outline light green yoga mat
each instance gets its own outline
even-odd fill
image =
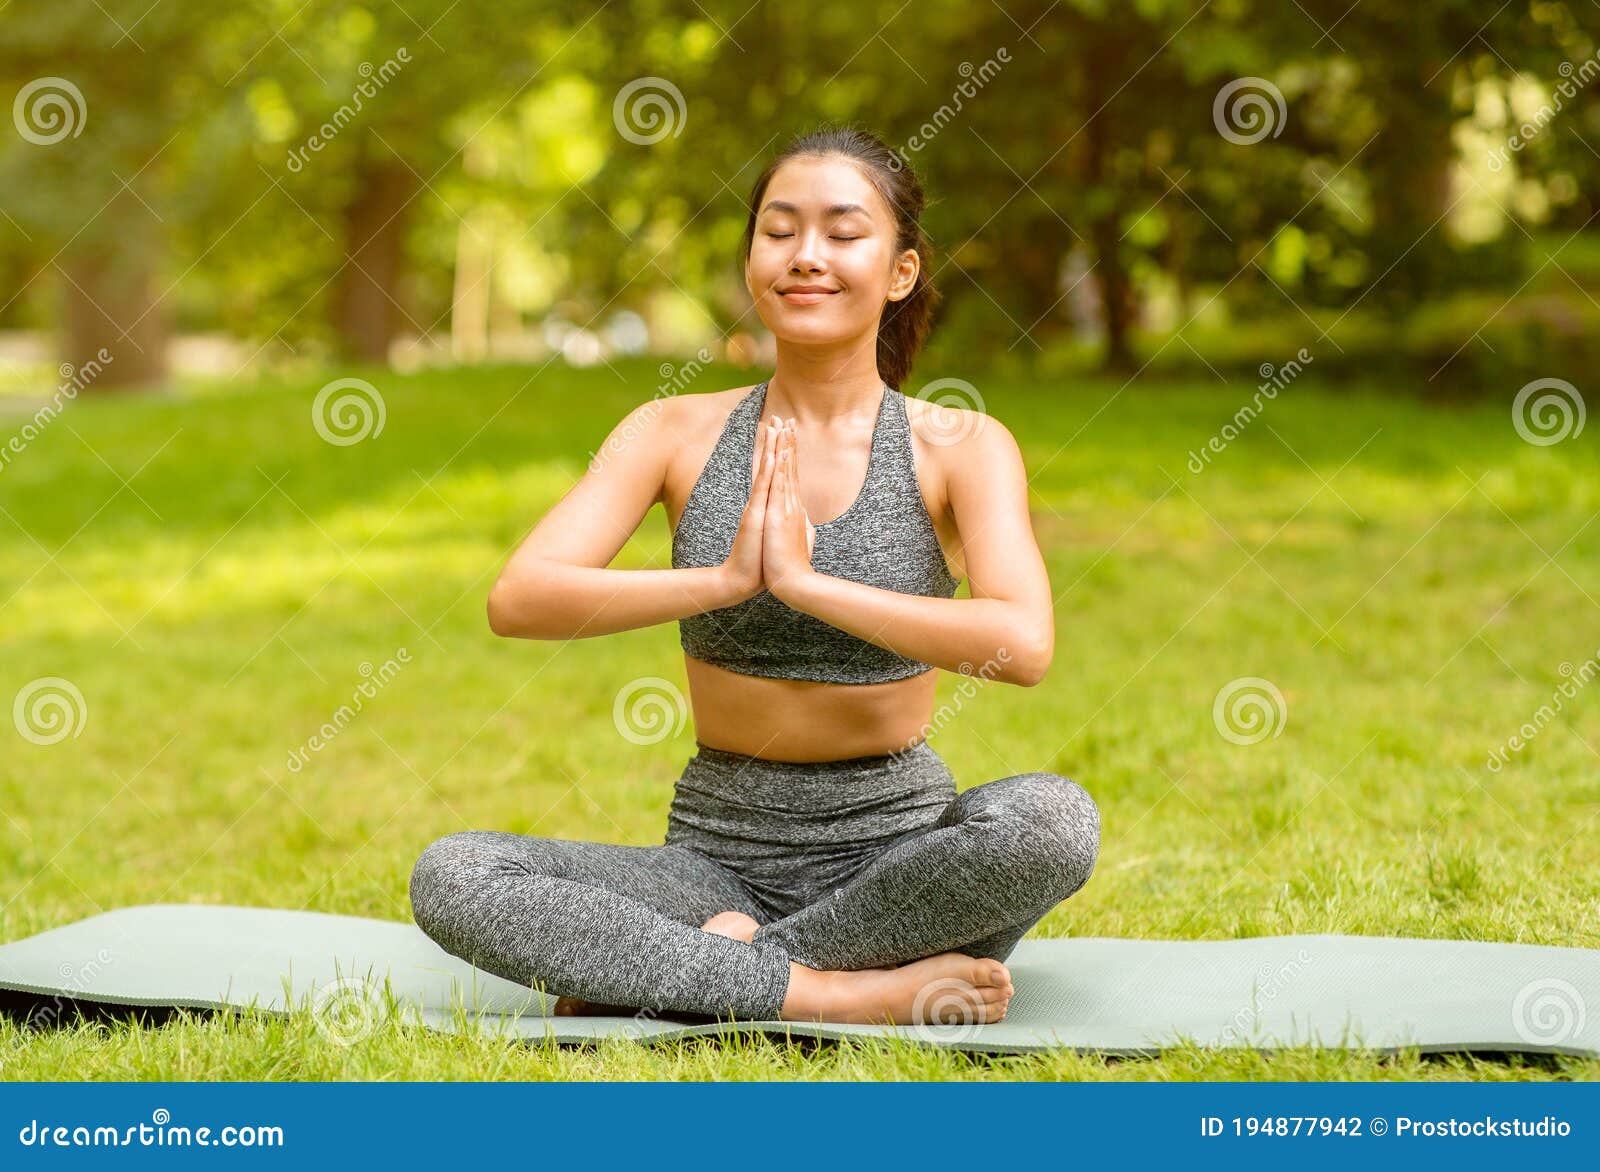
[[[474,1028],[510,1036],[578,1042],[610,1034],[644,1041],[748,1029],[826,1038],[873,1034],[985,1052],[1022,1053],[1061,1047],[1126,1055],[1151,1055],[1180,1042],[1267,1050],[1309,1044],[1382,1050],[1538,1052],[1600,1057],[1600,950],[1504,943],[1335,935],[1307,935],[1204,941],[1085,938],[1024,940],[1007,961],[1017,990],[1005,1020],[992,1024],[880,1026],[790,1022],[734,1023],[652,1016],[594,1018],[546,1017],[546,998],[528,988],[482,972],[444,952],[412,924],[321,913],[245,907],[160,904],[119,909],[0,946],[0,988],[52,998],[138,1006],[243,1007],[308,1010],[330,1038],[351,1043],[383,1027],[391,1016],[443,1030]]]

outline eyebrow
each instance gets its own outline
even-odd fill
[[[842,203],[828,206],[824,211],[826,216],[835,217],[854,212],[859,212],[866,215],[870,218],[870,212],[862,205],[850,203]],[[772,200],[761,210],[794,213],[798,213],[800,209],[795,205],[786,201]]]

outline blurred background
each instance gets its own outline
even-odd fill
[[[1600,341],[1600,70],[1593,3],[1426,0],[1400,8],[1340,0],[945,2],[796,5],[761,3],[466,4],[455,0],[194,0],[106,6],[98,0],[13,0],[0,11],[0,82],[15,124],[0,139],[0,376],[12,391],[41,395],[106,348],[92,392],[199,375],[225,379],[350,360],[409,368],[496,362],[595,364],[638,353],[758,360],[770,350],[739,281],[737,244],[754,175],[789,136],[827,118],[862,121],[922,174],[933,198],[925,219],[946,304],[925,368],[957,373],[1252,369],[1308,348],[1323,375],[1386,376],[1427,395],[1506,394],[1529,377],[1594,366]]]

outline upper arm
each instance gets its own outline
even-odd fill
[[[1053,647],[1053,602],[1046,567],[1034,533],[1028,506],[1028,482],[1021,451],[1012,433],[995,417],[975,413],[975,425],[962,431],[964,438],[948,449],[947,495],[960,538],[971,596],[1013,601],[1025,610],[1023,627],[1030,644],[1047,660]]]
[[[677,442],[674,435],[675,403],[671,397],[657,397],[631,411],[615,426],[588,464],[582,478],[542,517],[508,562],[507,571],[526,559],[545,559],[593,567],[606,567],[630,538],[654,503],[662,498],[669,460]]]

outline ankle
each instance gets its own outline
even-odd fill
[[[782,1018],[792,1020],[820,1020],[828,1013],[834,1000],[835,979],[837,974],[808,967],[790,960],[790,977],[781,1011]]]

